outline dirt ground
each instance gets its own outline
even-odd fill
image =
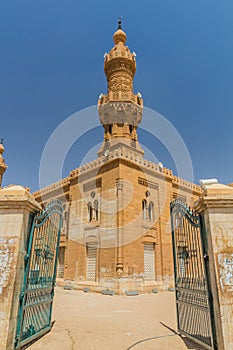
[[[197,345],[186,338],[183,338],[176,334],[176,321],[174,292],[160,292],[157,294],[149,294],[134,296],[112,296],[90,293],[85,293],[82,291],[71,291],[60,288],[56,288],[53,312],[53,319],[55,322],[51,332],[46,335],[30,346],[29,350],[89,350],[93,349],[98,350],[187,350],[204,350],[202,347]]]

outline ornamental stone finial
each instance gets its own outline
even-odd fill
[[[122,16],[119,16],[118,21],[118,29],[122,29]]]

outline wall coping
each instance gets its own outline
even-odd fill
[[[218,184],[213,184],[206,187],[203,192],[202,196],[199,199],[194,205],[195,209],[199,212],[203,212],[206,208],[233,208],[233,187],[228,186],[223,184],[217,183]]]
[[[36,201],[34,197],[27,189],[22,186],[18,185],[11,185],[0,189],[0,209],[6,209],[10,210],[21,209],[25,209],[31,212],[32,211],[39,210],[41,209],[41,205]]]

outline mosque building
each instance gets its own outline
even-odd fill
[[[188,201],[191,206],[201,193],[201,187],[173,175],[172,171],[159,164],[148,161],[144,158],[144,152],[138,140],[137,129],[142,119],[143,109],[143,100],[141,94],[134,94],[133,83],[136,67],[136,56],[126,45],[127,35],[122,29],[120,20],[118,28],[113,37],[114,46],[104,57],[104,70],[107,79],[108,89],[105,95],[101,94],[98,101],[99,118],[104,130],[104,138],[96,159],[70,172],[69,176],[57,182],[34,193],[34,198],[45,206],[53,198],[60,199],[64,205],[64,217],[59,251],[58,282],[62,285],[70,283],[77,289],[89,288],[94,291],[100,291],[104,289],[112,290],[118,293],[135,290],[142,292],[150,291],[155,288],[166,289],[173,286],[173,274],[172,239],[170,229],[170,202],[177,197],[184,201]],[[0,172],[3,173],[5,169],[1,162],[2,147],[0,149]]]

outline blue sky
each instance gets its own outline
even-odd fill
[[[201,178],[216,177],[220,182],[228,183],[233,181],[233,139],[232,135],[233,125],[233,4],[232,0],[155,0],[81,1],[44,1],[14,1],[8,0],[0,3],[0,137],[4,138],[5,152],[4,154],[8,168],[4,178],[3,185],[15,183],[27,186],[33,191],[39,188],[39,168],[41,156],[46,143],[52,133],[61,122],[74,113],[82,109],[96,104],[99,94],[106,91],[106,82],[103,70],[103,54],[113,46],[112,36],[117,27],[117,19],[120,14],[123,18],[123,29],[127,32],[129,48],[137,53],[137,69],[134,88],[142,93],[145,105],[157,111],[169,120],[184,139],[192,160],[195,183]],[[64,164],[63,175],[68,175],[70,170],[79,166],[83,156],[93,147],[102,141],[103,133],[100,126],[91,131],[72,146]],[[168,168],[175,168],[174,163],[164,146],[144,132],[139,130],[140,141]]]

